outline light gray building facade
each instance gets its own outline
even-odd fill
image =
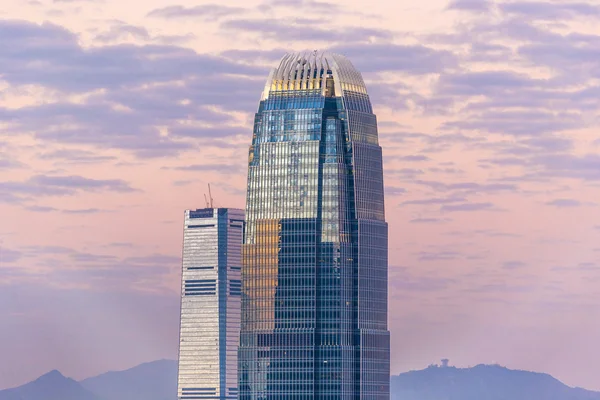
[[[237,352],[239,342],[240,320],[241,272],[241,250],[244,222],[244,210],[229,208],[207,208],[185,211],[182,265],[181,309],[178,380],[178,400],[193,399],[238,399]]]

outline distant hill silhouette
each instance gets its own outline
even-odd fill
[[[65,377],[58,371],[54,370],[46,374],[31,382],[19,387],[0,391],[0,400],[101,400],[91,392],[87,390],[78,382],[70,378]]]
[[[391,400],[600,400],[600,393],[568,387],[549,375],[545,374],[514,370],[492,365],[479,365],[472,368],[461,368],[432,366],[423,370],[407,372],[391,378]],[[53,371],[21,387],[0,391],[0,400],[175,400],[177,396],[177,362],[172,360],[161,360],[143,364],[124,371],[110,372],[78,382],[64,376],[57,371]]]
[[[407,372],[391,378],[391,400],[398,400],[600,400],[600,392],[593,392],[581,389],[568,387],[549,375],[525,371],[511,370],[497,365],[479,365],[472,368],[463,368],[431,366],[423,370]]]
[[[110,372],[81,381],[82,386],[94,393],[102,400],[172,400],[177,398],[177,362],[172,360],[161,360],[152,362],[145,363],[124,371]]]

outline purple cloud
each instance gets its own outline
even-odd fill
[[[424,224],[432,224],[445,223],[451,221],[450,219],[432,218],[417,218],[409,220],[409,223]]]
[[[443,205],[440,209],[440,211],[445,212],[470,212],[486,210],[490,210],[494,208],[494,204],[487,202],[482,202],[480,203],[466,203],[454,205]]]
[[[582,116],[576,113],[568,112],[554,112],[530,110],[516,111],[502,110],[504,111],[486,111],[475,115],[471,115],[470,118],[443,123],[441,128],[447,130],[468,130],[483,131],[491,133],[506,134],[518,136],[537,136],[552,133],[581,128],[585,126]]]
[[[204,164],[198,164],[183,166],[174,167],[173,169],[184,171],[189,171],[196,172],[200,171],[205,172],[209,171],[221,173],[225,174],[240,173],[241,171],[241,167],[238,163],[237,165],[231,164],[215,164],[208,163]]]
[[[485,12],[490,11],[493,5],[492,1],[486,0],[453,0],[447,7],[448,10],[456,10],[474,12]]]
[[[59,149],[44,153],[42,153],[38,156],[40,159],[53,160],[58,160],[62,163],[73,164],[88,164],[103,163],[109,161],[114,161],[118,159],[114,156],[108,156],[98,155],[97,153],[84,150],[63,149]]]
[[[544,203],[547,205],[549,205],[561,208],[565,208],[578,207],[582,205],[582,204],[579,200],[571,199],[557,199]]]
[[[555,20],[562,20],[571,19],[577,17],[600,17],[600,6],[590,4],[581,2],[574,2],[524,1],[516,2],[505,2],[498,4],[499,9],[503,12],[507,14],[534,19]]]
[[[428,157],[424,155],[409,155],[405,156],[397,157],[398,160],[412,162],[419,162],[428,161],[432,160]]]
[[[518,261],[507,261],[502,264],[502,267],[505,269],[509,269],[509,270],[521,268],[525,266],[526,265],[524,262]]]
[[[232,7],[219,4],[205,4],[191,7],[179,5],[170,6],[153,10],[146,15],[149,17],[155,17],[167,19],[190,18],[200,18],[210,20],[215,20],[230,16],[236,16],[247,12],[246,8],[236,7]]]
[[[392,35],[389,31],[382,29],[362,27],[348,27],[337,29],[330,29],[322,28],[324,20],[302,18],[298,18],[284,21],[279,19],[268,18],[266,19],[237,19],[225,21],[220,24],[221,30],[233,32],[244,32],[251,33],[279,40],[284,39],[297,41],[348,42],[357,42],[365,40],[369,38],[390,39]],[[310,29],[306,28],[310,25]]]
[[[221,57],[197,53],[190,49],[176,46],[158,45],[139,46],[126,44],[85,49],[80,46],[76,35],[60,26],[49,24],[39,25],[24,21],[2,20],[0,24],[0,35],[5,38],[0,45],[0,72],[6,82],[20,84],[39,84],[67,91],[87,91],[100,88],[117,88],[149,82],[159,82],[172,81],[199,74],[205,76],[232,73],[240,75],[262,75],[264,69],[236,63]]]
[[[357,43],[353,44],[346,44],[332,47],[330,50],[343,54],[351,59],[354,65],[364,73],[387,71],[398,71],[417,75],[441,72],[458,65],[458,58],[451,52],[443,50],[438,50],[421,45],[402,45],[387,43],[378,44],[372,43]]]
[[[418,253],[418,259],[421,261],[443,261],[454,260],[460,258],[463,256],[461,253],[452,251],[440,251],[438,252],[422,252]]]
[[[79,176],[61,176],[35,175],[27,180],[19,182],[11,181],[0,182],[0,199],[5,198],[9,199],[14,196],[21,201],[35,198],[39,196],[56,196],[73,195],[80,191],[92,192],[105,190],[123,193],[138,191],[125,181],[118,179],[111,179],[107,180],[86,178]]]
[[[413,200],[403,202],[401,205],[436,205],[443,204],[458,203],[465,202],[467,198],[461,197],[448,197],[446,198],[433,198]]]
[[[385,194],[390,196],[394,196],[401,195],[405,194],[407,191],[406,189],[399,187],[386,186],[385,189]]]
[[[22,255],[22,252],[5,248],[0,242],[0,259],[2,262],[11,263],[15,262],[21,259]]]

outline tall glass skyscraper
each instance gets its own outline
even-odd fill
[[[239,355],[239,380],[240,400],[389,399],[389,333],[387,328],[387,225],[385,221],[382,152],[379,145],[376,120],[362,76],[345,57],[335,54],[313,52],[286,55],[269,76],[255,118],[252,144],[249,149],[246,218],[246,229],[243,248],[242,292],[242,319]]]
[[[182,268],[182,285],[178,383],[178,399],[238,399],[237,354],[240,328],[241,266],[241,252],[244,218],[243,210],[220,208],[207,208],[203,209],[185,211]]]

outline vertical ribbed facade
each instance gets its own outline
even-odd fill
[[[182,265],[182,286],[178,381],[178,399],[217,399],[221,400],[238,398],[237,352],[239,341],[240,321],[241,273],[241,253],[244,219],[244,211],[235,209],[217,208],[202,209],[185,211]]]
[[[242,319],[239,355],[239,380],[240,400],[363,399],[389,399],[389,333],[387,329],[387,227],[385,220],[381,147],[378,143],[377,124],[362,77],[347,59],[338,54],[314,53],[286,55],[269,77],[255,118],[252,144],[249,151],[245,238],[243,248],[242,293]]]

